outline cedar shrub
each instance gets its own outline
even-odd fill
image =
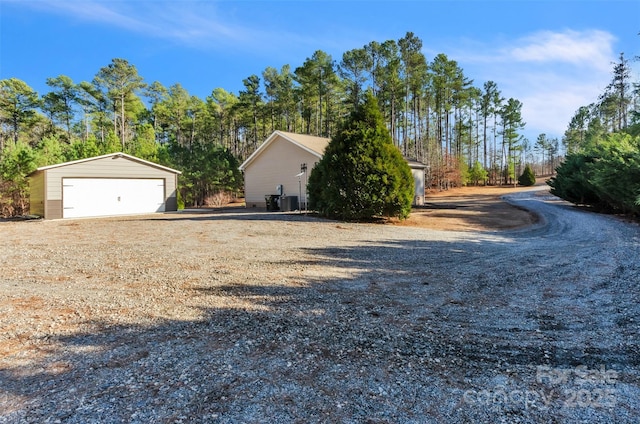
[[[367,220],[379,217],[396,217],[404,220],[410,214],[414,190],[414,183],[410,167],[393,143],[389,132],[386,127],[376,99],[371,93],[367,93],[364,103],[357,106],[329,143],[322,158],[311,172],[308,183],[310,208],[323,216],[334,219],[351,220]]]
[[[522,186],[532,186],[535,184],[536,180],[535,175],[530,165],[528,163],[522,173],[518,179],[518,183]]]

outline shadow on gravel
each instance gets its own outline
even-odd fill
[[[304,222],[324,220],[311,214],[294,212],[248,212],[244,209],[241,211],[237,210],[223,211],[212,210],[195,213],[190,212],[180,213],[166,213],[146,218],[134,218],[132,219],[122,218],[122,221],[195,221],[225,221],[229,220],[248,221],[283,221]]]
[[[580,273],[579,265],[558,275],[536,266],[535,258],[529,258],[529,266],[514,267],[514,262],[526,260],[507,242],[486,239],[446,242],[399,240],[349,247],[303,249],[298,260],[279,275],[263,275],[261,281],[219,285],[212,281],[200,281],[197,287],[189,288],[198,304],[230,305],[225,307],[201,307],[201,320],[165,320],[151,326],[126,326],[90,321],[91,332],[51,336],[39,362],[0,371],[2,403],[24,399],[26,411],[5,409],[0,421],[55,422],[354,422],[461,422],[494,421],[551,422],[569,419],[631,422],[638,417],[638,346],[636,322],[610,326],[610,320],[624,316],[605,296],[591,297],[592,286],[573,291],[562,288],[567,279]],[[603,364],[621,370],[615,408],[565,408],[566,389],[580,389],[573,380],[555,384],[538,378],[540,365],[556,371],[576,368],[597,369]],[[539,396],[537,407],[511,398],[482,405],[465,397],[469,391],[494,393],[499,386],[504,391],[557,395],[545,406]],[[290,271],[308,266],[342,270],[342,277],[300,276]],[[609,296],[629,297],[611,284]]]

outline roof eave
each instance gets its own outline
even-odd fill
[[[170,172],[180,175],[183,172],[148,161],[120,152],[116,152],[94,157],[81,159],[57,164],[40,167],[30,174],[30,175],[40,171],[45,171],[50,169],[82,163],[106,158],[111,157],[121,157],[164,170]]]
[[[321,159],[323,155],[323,152],[318,152],[308,147],[303,145],[295,140],[289,137],[284,134],[281,134],[281,136],[297,146],[308,152]]]

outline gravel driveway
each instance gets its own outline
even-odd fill
[[[308,422],[377,423],[504,422],[598,422],[635,423],[640,421],[640,287],[640,230],[638,225],[582,211],[534,191],[511,195],[508,200],[540,214],[544,219],[526,230],[495,232],[444,232],[399,226],[340,223],[293,214],[234,212],[212,214],[183,213],[100,219],[0,223],[0,422],[69,423],[171,422],[270,423]]]

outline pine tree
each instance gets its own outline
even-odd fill
[[[29,126],[36,114],[35,108],[39,105],[38,94],[24,82],[16,78],[0,80],[0,129],[6,125],[13,134],[13,143],[17,144],[21,132],[24,128]],[[2,132],[0,132],[0,151],[4,148],[6,143],[4,142]]]
[[[127,138],[127,117],[126,112],[128,104],[135,100],[139,100],[136,93],[146,87],[141,76],[139,76],[136,67],[130,64],[124,59],[118,58],[114,58],[110,64],[100,69],[94,80],[94,84],[98,88],[102,88],[105,93],[105,97],[110,99],[114,114],[113,120],[114,126],[114,132],[119,135],[122,147],[125,151]]]
[[[409,215],[414,189],[414,184],[410,168],[399,151],[394,145],[374,96],[370,92],[366,94],[365,102],[354,111],[329,144],[322,158],[310,175],[309,184],[310,207],[326,217],[349,220],[360,220],[383,216],[405,218]]]

